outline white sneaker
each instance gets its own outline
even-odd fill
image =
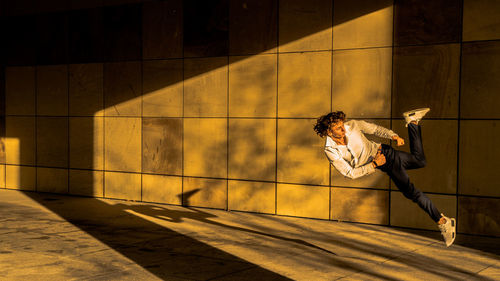
[[[440,228],[441,233],[443,236],[446,246],[449,247],[454,241],[456,237],[456,222],[454,218],[449,218],[441,214],[442,217],[446,219],[446,221],[444,224],[438,225],[439,230]]]
[[[415,121],[418,123],[430,110],[430,108],[420,108],[418,109],[417,109],[405,112],[403,114],[404,117],[406,122],[406,128],[410,122]]]

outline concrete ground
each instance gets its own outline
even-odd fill
[[[296,218],[154,204],[20,192],[12,190],[0,190],[0,280],[255,280],[487,280],[500,280],[500,238],[492,238],[460,235],[453,246],[446,248],[437,232],[410,230],[371,225]]]

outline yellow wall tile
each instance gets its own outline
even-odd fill
[[[498,160],[500,156],[500,149],[497,147],[500,140],[500,121],[496,120],[462,120],[460,123],[460,150],[459,155],[460,159],[459,168],[459,183],[458,192],[461,194],[491,196],[500,196],[500,183],[498,179]]]
[[[41,192],[58,193],[68,193],[68,169],[43,168],[37,167],[37,191]]]
[[[278,0],[253,1],[239,0],[229,1],[229,51],[231,55],[242,55],[262,53],[274,53],[277,51],[278,13]]]
[[[193,119],[189,118],[184,120],[184,175],[193,176],[198,176],[224,178],[227,176],[227,119]]]
[[[152,117],[182,117],[183,111],[183,60],[161,60],[159,61],[143,61],[143,68],[144,73],[143,78],[143,116]]]
[[[6,169],[4,164],[1,164],[0,167],[0,188],[5,188],[5,183],[6,177],[5,179],[6,173]]]
[[[279,54],[278,83],[278,117],[317,117],[318,114],[322,114],[330,111],[331,89],[331,52],[318,52],[314,53],[299,53]]]
[[[377,118],[390,117],[391,111],[391,94],[392,62],[392,48],[379,48],[375,49],[333,51],[332,102],[334,110],[343,110],[349,117],[356,118]]]
[[[104,183],[103,180],[104,176],[104,172],[100,171],[78,170],[69,170],[69,194],[88,196],[97,197],[103,197],[103,187]]]
[[[5,105],[6,115],[35,115],[36,109],[35,98],[36,94],[35,87],[35,67],[6,67],[5,72],[5,92],[6,96]]]
[[[331,185],[339,187],[353,187],[364,188],[362,187],[385,189],[389,189],[390,185],[390,180],[389,176],[385,173],[377,169],[375,173],[356,179],[351,179],[346,177],[339,172],[331,164]],[[384,127],[390,129],[390,121],[377,119],[375,120],[365,119],[365,121],[379,125]],[[390,144],[390,140],[381,138],[376,136],[367,134],[366,137],[370,140],[380,143]]]
[[[229,164],[228,166],[229,178],[238,179],[245,179],[275,181],[276,167],[276,120],[262,119],[229,119]]]
[[[35,117],[6,117],[6,135],[5,142],[6,164],[16,164],[33,165],[35,162],[35,155],[36,151],[35,144]]]
[[[143,128],[142,143],[143,147],[142,158],[143,172],[151,173],[177,175],[182,175],[182,154],[183,120],[180,118],[143,118]]]
[[[158,175],[142,174],[142,200],[148,202],[153,202],[170,204],[181,205],[182,185],[182,177]]]
[[[182,57],[183,47],[183,0],[176,0],[174,1],[147,1],[142,6],[142,55],[143,59],[177,58]]]
[[[228,208],[231,210],[248,211],[253,212],[275,214],[275,197],[276,190],[275,183],[263,182],[239,181],[233,180],[229,180],[228,185]]]
[[[425,118],[420,122],[422,133],[422,138],[427,164],[425,167],[407,171],[410,181],[414,183],[415,187],[425,192],[447,193],[452,194],[456,194],[457,178],[457,169],[458,123],[454,120],[426,120]],[[405,126],[406,123],[402,120],[393,120],[393,130],[401,137],[405,139],[405,145],[401,147],[394,146],[395,149],[410,152],[410,141],[408,135],[408,130]],[[391,181],[391,188],[398,189],[392,181]]]
[[[400,47],[394,49],[393,85],[392,116],[397,118],[401,118],[403,112],[416,108],[429,107],[432,109],[427,115],[427,117],[438,118],[458,118],[458,112],[459,83],[460,63],[460,44],[441,44],[435,45]]]
[[[408,199],[400,192],[393,192],[392,191],[391,195],[390,224],[394,226],[410,227],[415,228],[434,230],[438,229],[437,225],[428,215],[428,214],[415,203]],[[457,201],[455,196],[447,195],[426,194],[428,198],[432,201],[438,210],[446,216],[456,218],[456,207]]]
[[[70,167],[72,168],[91,169],[102,170],[104,166],[104,117],[71,117],[69,121],[69,139]]]
[[[463,41],[488,40],[500,39],[500,19],[498,16],[500,13],[500,4],[498,1],[484,0],[464,0],[463,7]]]
[[[336,220],[379,224],[388,225],[389,211],[389,195],[388,191],[369,190],[365,190],[345,188],[332,188],[332,201],[331,205],[332,213],[331,217]]]
[[[315,120],[295,119],[278,119],[278,143],[277,154],[278,158],[277,177],[278,182],[297,183],[327,185],[329,184],[329,162],[324,153],[324,140],[316,135],[313,130]]]
[[[457,223],[458,231],[470,234],[491,235],[500,236],[500,198],[485,198],[463,197],[459,197],[458,205],[459,219],[460,219]]]
[[[183,177],[183,205],[190,206],[204,207],[224,209],[226,208],[227,196],[227,180],[213,179],[193,178]]]
[[[141,62],[118,62],[116,63],[106,63],[104,66],[104,104],[105,108],[104,113],[107,116],[141,116],[141,97],[142,93],[141,86]]]
[[[36,168],[34,167],[20,166],[6,165],[6,188],[11,189],[27,190],[34,191],[36,188]]]
[[[37,165],[66,168],[68,167],[68,117],[37,117]]]
[[[103,114],[104,99],[103,94],[103,63],[92,63],[90,64],[73,64],[69,65],[69,114],[72,116],[102,116]]]
[[[433,44],[443,42],[460,42],[462,6],[462,1],[457,1],[453,2],[447,1],[436,1],[426,2],[422,1],[414,2],[402,1],[404,2],[394,1],[395,8],[394,17],[394,45],[410,45]]]
[[[229,74],[229,117],[276,117],[277,77],[277,55],[256,55],[249,57],[230,57]]]
[[[498,74],[500,71],[500,41],[489,41],[485,42],[479,42],[462,44],[461,84],[460,107],[460,112],[461,118],[476,118],[485,119],[489,118],[496,119],[500,118],[500,113],[498,109],[500,102],[500,96],[498,93],[500,89],[498,82]]]
[[[330,205],[329,201],[330,195],[329,187],[315,186],[289,185],[290,184],[277,184],[277,214],[282,215],[316,218],[325,219],[329,219],[329,211]]]
[[[358,0],[354,1],[350,0],[334,0],[333,17],[333,48],[336,49],[362,48],[371,47],[392,46],[393,36],[393,0]]]
[[[307,2],[299,0],[281,0],[279,3],[279,52],[309,51],[318,50],[329,50],[332,46],[332,1],[328,0],[312,0]]]
[[[68,65],[55,65],[51,66],[37,66],[37,115],[66,116],[68,115]]]
[[[109,172],[105,172],[104,179],[104,197],[107,198],[119,199],[136,200],[141,200],[141,174],[131,173]]]
[[[108,170],[134,172],[141,172],[141,118],[106,117],[104,121],[105,135],[105,169]]]
[[[184,59],[184,116],[191,117],[225,117],[227,114],[227,99],[228,65],[227,57],[215,57],[211,58],[206,58]]]

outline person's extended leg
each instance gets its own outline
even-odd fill
[[[418,206],[424,210],[431,218],[433,220],[438,223],[442,217],[440,212],[428,197],[421,191],[414,186],[411,182],[402,162],[408,157],[408,153],[400,152],[402,151],[393,150],[394,156],[394,160],[391,166],[386,172],[406,198],[407,198],[418,204]]]
[[[428,108],[420,108],[403,113],[408,130],[410,141],[410,153],[395,150],[387,146],[383,146],[383,151],[388,161],[381,169],[387,173],[402,192],[404,196],[410,199],[419,205],[438,225],[447,247],[453,243],[456,237],[456,222],[454,218],[449,218],[440,213],[429,198],[412,184],[406,172],[406,169],[412,169],[424,167],[426,164],[426,160],[423,148],[421,133],[421,129],[418,123],[430,109]]]

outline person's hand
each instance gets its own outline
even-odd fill
[[[377,167],[385,164],[386,163],[386,159],[384,155],[385,154],[382,154],[380,150],[379,150],[373,160],[373,161]]]
[[[392,138],[392,140],[397,142],[397,146],[401,146],[405,144],[403,143],[405,143],[403,138],[401,138],[397,135],[393,135],[395,136],[392,136],[391,140]]]

